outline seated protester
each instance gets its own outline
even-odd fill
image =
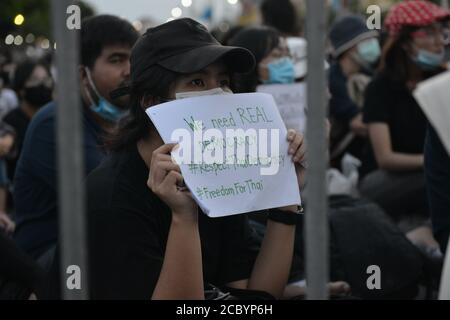
[[[266,297],[281,297],[288,278],[293,252],[297,205],[270,210],[266,236],[258,253],[259,245],[245,215],[236,215],[219,218],[210,218],[201,212],[189,192],[182,188],[183,180],[179,166],[171,161],[170,153],[175,144],[165,144],[145,113],[146,108],[176,98],[176,93],[202,91],[221,87],[228,92],[231,74],[252,71],[254,59],[251,53],[241,48],[221,46],[202,25],[193,20],[185,18],[172,21],[149,30],[142,36],[133,49],[131,59],[130,114],[121,123],[108,145],[112,155],[88,176],[87,182],[89,229],[91,296],[95,299],[205,299],[204,283],[230,288],[265,292]],[[301,159],[305,156],[302,135],[292,134],[288,139],[293,150],[292,156]],[[303,171],[296,160],[297,172],[300,176]],[[125,90],[115,94],[126,94]]]
[[[103,142],[101,136],[113,128],[118,119],[126,113],[127,99],[110,100],[108,93],[122,85],[129,79],[129,57],[131,48],[139,35],[130,23],[117,17],[106,15],[99,15],[82,21],[80,52],[81,57],[80,74],[80,92],[82,104],[82,118],[84,138],[83,142],[85,171],[86,175],[99,165],[105,154],[100,147]],[[15,240],[22,249],[37,259],[56,244],[58,231],[58,170],[56,148],[56,103],[51,103],[40,110],[33,118],[28,128],[23,144],[22,153],[18,163],[15,178],[14,200],[16,208],[16,226]]]
[[[362,120],[363,92],[370,79],[366,74],[370,73],[373,64],[378,60],[381,51],[377,36],[377,31],[368,29],[364,20],[357,16],[348,16],[336,22],[331,29],[329,36],[333,49],[333,56],[335,60],[332,64],[328,74],[329,86],[331,97],[329,104],[329,109],[331,124],[330,158],[332,166],[340,168],[342,156],[347,152],[360,160],[367,141],[367,127]]]
[[[21,152],[23,142],[27,128],[32,118],[38,110],[52,100],[53,87],[53,83],[50,72],[45,64],[32,61],[25,61],[16,68],[13,78],[13,87],[19,98],[19,107],[14,109],[5,115],[4,122],[11,126],[16,131],[15,148],[15,153],[7,158],[8,174],[8,178],[13,181],[16,164]]]
[[[369,134],[373,152],[368,154],[363,163],[363,171],[370,173],[360,182],[361,193],[380,205],[388,214],[397,219],[404,216],[413,217],[419,216],[428,217],[429,213],[427,204],[423,169],[424,165],[424,157],[423,153],[426,130],[426,118],[412,94],[417,83],[440,72],[444,54],[443,33],[440,20],[450,17],[450,12],[440,8],[430,2],[420,1],[407,1],[392,7],[386,19],[386,26],[389,30],[390,36],[385,45],[379,73],[367,88],[364,109],[364,121],[368,124]],[[404,231],[415,230],[407,235],[413,242],[422,244],[429,248],[437,247],[429,226],[417,227],[417,220],[404,227]]]
[[[450,233],[450,156],[446,150],[433,127],[429,124],[425,147],[425,170],[426,186],[431,217],[434,235],[440,246],[441,251],[445,253],[447,249]]]

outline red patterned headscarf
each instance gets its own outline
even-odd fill
[[[402,2],[392,7],[389,11],[385,21],[385,25],[391,36],[396,36],[404,26],[426,26],[438,21],[450,18],[450,11],[436,5],[428,1],[420,0],[411,0]]]

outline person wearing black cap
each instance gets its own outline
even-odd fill
[[[331,66],[329,73],[329,86],[331,97],[329,104],[329,109],[332,125],[330,146],[332,165],[338,164],[343,154],[347,151],[357,158],[361,158],[362,151],[366,143],[367,127],[362,120],[362,99],[364,88],[371,79],[364,74],[370,73],[372,66],[379,58],[381,51],[377,36],[377,31],[368,29],[363,19],[357,16],[348,16],[339,20],[333,25],[329,35],[333,56],[336,60]],[[354,88],[358,90],[350,90]]]
[[[233,73],[248,72],[255,67],[254,56],[244,48],[221,46],[202,25],[188,18],[173,21],[148,30],[138,41],[131,53],[131,84],[112,93],[113,97],[130,93],[130,113],[121,123],[116,133],[112,135],[107,146],[112,155],[87,178],[89,229],[91,297],[97,299],[206,299],[204,284],[213,284],[233,293],[255,290],[265,298],[281,297],[287,281],[292,258],[297,207],[289,207],[270,210],[267,233],[258,254],[259,243],[249,225],[246,214],[211,219],[200,212],[189,192],[184,188],[179,166],[171,161],[170,152],[176,145],[164,143],[144,111],[147,107],[171,100],[187,92],[192,96],[212,89],[229,91],[230,77]],[[295,134],[288,138],[295,162],[301,162],[305,155],[305,146],[301,135]]]

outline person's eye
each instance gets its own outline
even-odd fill
[[[195,86],[202,87],[205,85],[203,80],[201,79],[193,79],[195,80],[191,80],[190,84],[191,84]]]
[[[114,64],[118,64],[122,62],[123,60],[122,58],[118,57],[113,57],[115,58],[111,58],[110,61],[109,59],[110,63]]]

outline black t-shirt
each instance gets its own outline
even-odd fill
[[[139,154],[135,146],[128,151],[112,154],[95,170],[90,174],[87,181],[89,234],[91,297],[95,299],[150,299],[159,277],[164,257],[166,243],[171,222],[171,211],[147,186],[147,182],[149,171]],[[220,287],[230,282],[249,278],[257,255],[258,242],[253,231],[249,225],[246,214],[220,218],[210,218],[200,212],[199,217],[199,229],[202,247],[204,281]]]
[[[408,154],[423,154],[423,151],[427,125],[425,116],[409,90],[402,84],[394,82],[390,78],[383,74],[378,74],[368,86],[366,90],[365,101],[363,111],[364,122],[369,123],[386,123],[389,128],[393,151]],[[367,173],[377,168],[373,153],[370,147],[366,154],[363,172]]]

